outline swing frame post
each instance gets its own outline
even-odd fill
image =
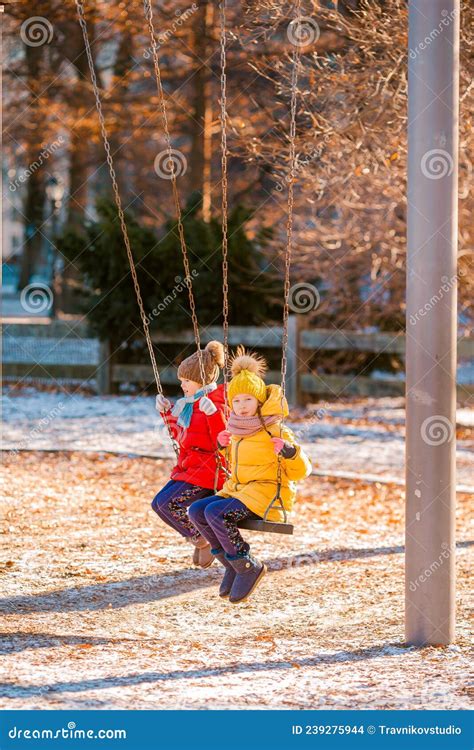
[[[299,379],[299,358],[300,315],[296,313],[288,315],[288,358],[286,374],[286,394],[288,402],[290,406],[300,406]]]
[[[408,126],[408,197],[406,363],[406,507],[405,634],[407,643],[418,646],[450,644],[455,638],[455,499],[457,292],[457,212],[460,0],[409,0]]]

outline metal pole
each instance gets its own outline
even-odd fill
[[[459,67],[459,0],[409,0],[408,132],[408,249],[407,254],[406,513],[406,641],[415,645],[451,643],[455,635],[455,472],[457,284],[456,266],[457,248],[457,207]]]

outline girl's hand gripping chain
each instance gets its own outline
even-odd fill
[[[207,417],[217,412],[217,408],[210,398],[204,395],[199,402],[199,407],[200,411],[204,413]]]
[[[278,437],[272,437],[271,439],[273,444],[275,453],[278,454],[281,452],[285,444],[284,440]]]
[[[217,439],[219,446],[223,447],[227,447],[230,443],[231,439],[231,433],[227,430],[223,430],[217,435]]]
[[[156,397],[155,406],[156,410],[160,412],[165,412],[169,411],[171,407],[171,403],[167,398],[160,394],[159,393]]]

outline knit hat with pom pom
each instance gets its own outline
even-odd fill
[[[234,397],[239,394],[248,394],[253,396],[261,403],[265,402],[267,395],[267,387],[262,377],[267,369],[267,365],[265,361],[261,356],[252,354],[245,351],[244,347],[239,346],[231,364],[231,370],[232,378],[228,384],[227,393],[230,406]]]
[[[224,347],[219,341],[213,340],[208,343],[203,351],[201,349],[203,368],[206,379],[205,383],[202,383],[201,373],[199,363],[199,355],[197,351],[182,361],[177,370],[178,378],[187,379],[206,385],[217,381],[221,369],[224,365]]]

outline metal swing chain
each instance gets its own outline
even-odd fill
[[[153,12],[150,0],[144,0],[144,12],[148,27],[150,37],[154,70],[161,112],[169,166],[171,173],[172,190],[175,207],[178,231],[185,273],[185,282],[187,286],[195,341],[197,349],[200,374],[202,383],[206,386],[206,379],[203,362],[199,328],[192,285],[189,261],[182,217],[182,213],[177,186],[175,167],[173,159],[171,139],[169,127],[158,53],[158,47],[153,20]]]
[[[287,234],[285,256],[284,295],[282,349],[281,375],[282,383],[282,398],[286,393],[286,383],[287,361],[290,278],[291,261],[293,244],[294,185],[296,174],[296,123],[298,80],[298,72],[300,60],[300,46],[296,43],[293,52],[291,83],[290,127],[289,142],[289,161],[290,165],[288,183],[287,218]],[[301,0],[297,0],[295,7],[295,19],[297,23],[300,18]]]
[[[294,188],[296,174],[296,120],[298,84],[298,72],[300,60],[300,45],[295,44],[292,57],[290,121],[289,146],[289,163],[287,213],[285,258],[283,308],[282,352],[281,369],[281,394],[282,412],[286,389],[288,334],[290,284],[290,276],[293,241]],[[281,456],[279,452],[277,467],[277,492],[274,499],[265,512],[264,521],[276,500],[279,500],[286,522],[287,514],[280,495],[281,487],[282,469]],[[295,4],[295,21],[298,22],[301,16],[301,0],[297,0]],[[280,425],[280,438],[282,435],[282,421]]]
[[[224,384],[226,409],[228,409],[227,398],[229,352],[228,347],[228,314],[229,310],[228,303],[228,185],[227,134],[227,95],[226,72],[226,0],[221,0],[220,7],[220,52],[221,74],[220,78],[221,90],[221,106],[220,111],[221,133],[221,160],[222,182],[222,266],[223,288],[223,335],[224,357]]]
[[[222,184],[222,201],[221,205],[222,221],[222,269],[223,291],[223,319],[224,375],[224,411],[227,422],[230,411],[227,396],[229,374],[228,313],[229,313],[228,298],[228,192],[227,128],[227,96],[226,73],[226,0],[221,0],[220,5],[220,54],[221,74],[220,78],[221,98],[220,118],[221,130],[221,162]],[[217,466],[228,478],[231,474],[227,468],[229,461],[229,448],[226,447],[226,466],[223,465],[219,452],[216,451]]]
[[[120,195],[104,117],[98,84],[89,39],[83,4],[83,0],[76,0],[76,6],[80,25],[82,30],[91,79],[104,147],[120,224],[129,264],[143,328],[148,348],[153,371],[158,393],[164,395],[149,329],[149,324],[144,307],[137,275]],[[163,416],[173,448],[178,457],[179,453],[178,446],[173,436],[169,421],[164,412]]]

